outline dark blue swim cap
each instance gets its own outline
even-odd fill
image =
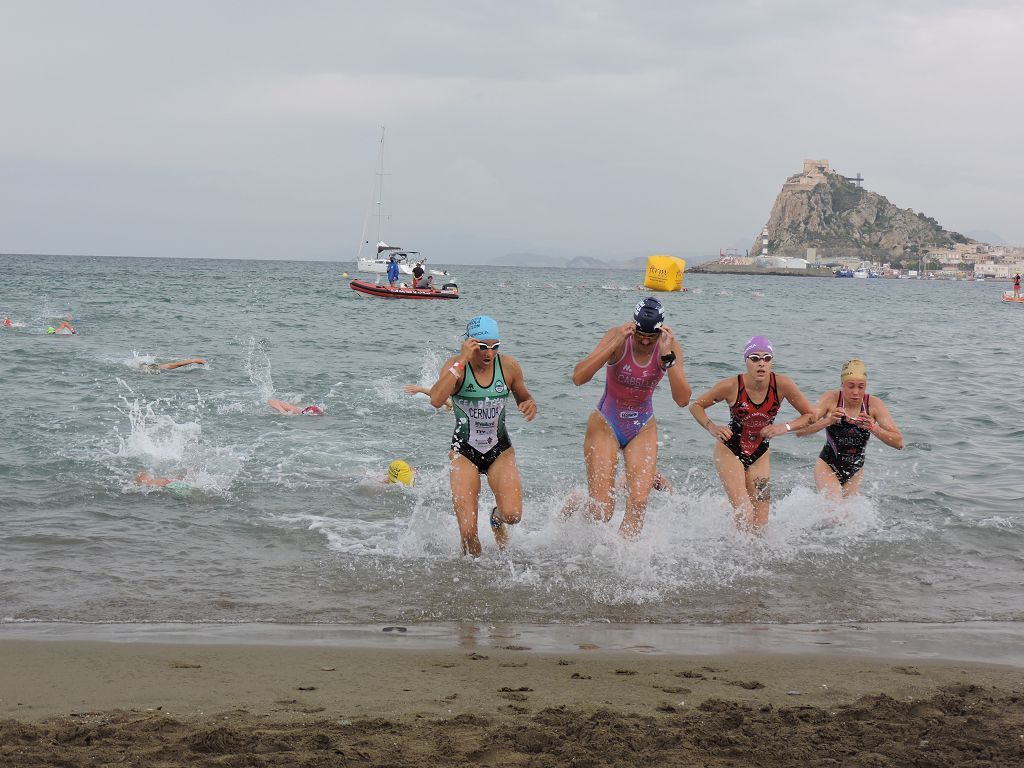
[[[663,306],[657,298],[651,297],[647,297],[638,303],[635,309],[633,317],[638,329],[644,333],[653,333],[660,330],[664,322],[665,318]]]

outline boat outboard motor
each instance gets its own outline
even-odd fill
[[[441,291],[449,291],[458,292],[458,288],[457,284],[453,283],[446,283],[442,285]]]

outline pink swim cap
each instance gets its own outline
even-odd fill
[[[324,412],[321,408],[315,405],[310,405],[303,409],[301,412],[302,415],[311,415],[322,416]]]
[[[747,343],[744,349],[744,358],[748,357],[752,354],[773,354],[773,348],[769,340],[762,336],[753,336]]]

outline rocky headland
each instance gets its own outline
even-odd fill
[[[857,179],[844,176],[830,167],[827,160],[805,160],[803,171],[787,178],[773,205],[767,225],[768,256],[807,258],[808,249],[815,249],[818,258],[837,259],[852,257],[913,265],[927,248],[950,248],[975,241],[959,233],[944,229],[935,219],[909,209],[899,208],[883,196],[862,187]],[[758,233],[750,251],[751,257],[762,253],[763,235]]]

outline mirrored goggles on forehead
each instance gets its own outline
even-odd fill
[[[481,350],[495,350],[499,348],[501,342],[496,340],[493,344],[489,345],[483,342],[478,342],[478,348]]]
[[[748,355],[747,359],[755,363],[761,362],[762,361],[766,362],[770,362],[774,359],[772,354],[757,355],[759,354]]]

